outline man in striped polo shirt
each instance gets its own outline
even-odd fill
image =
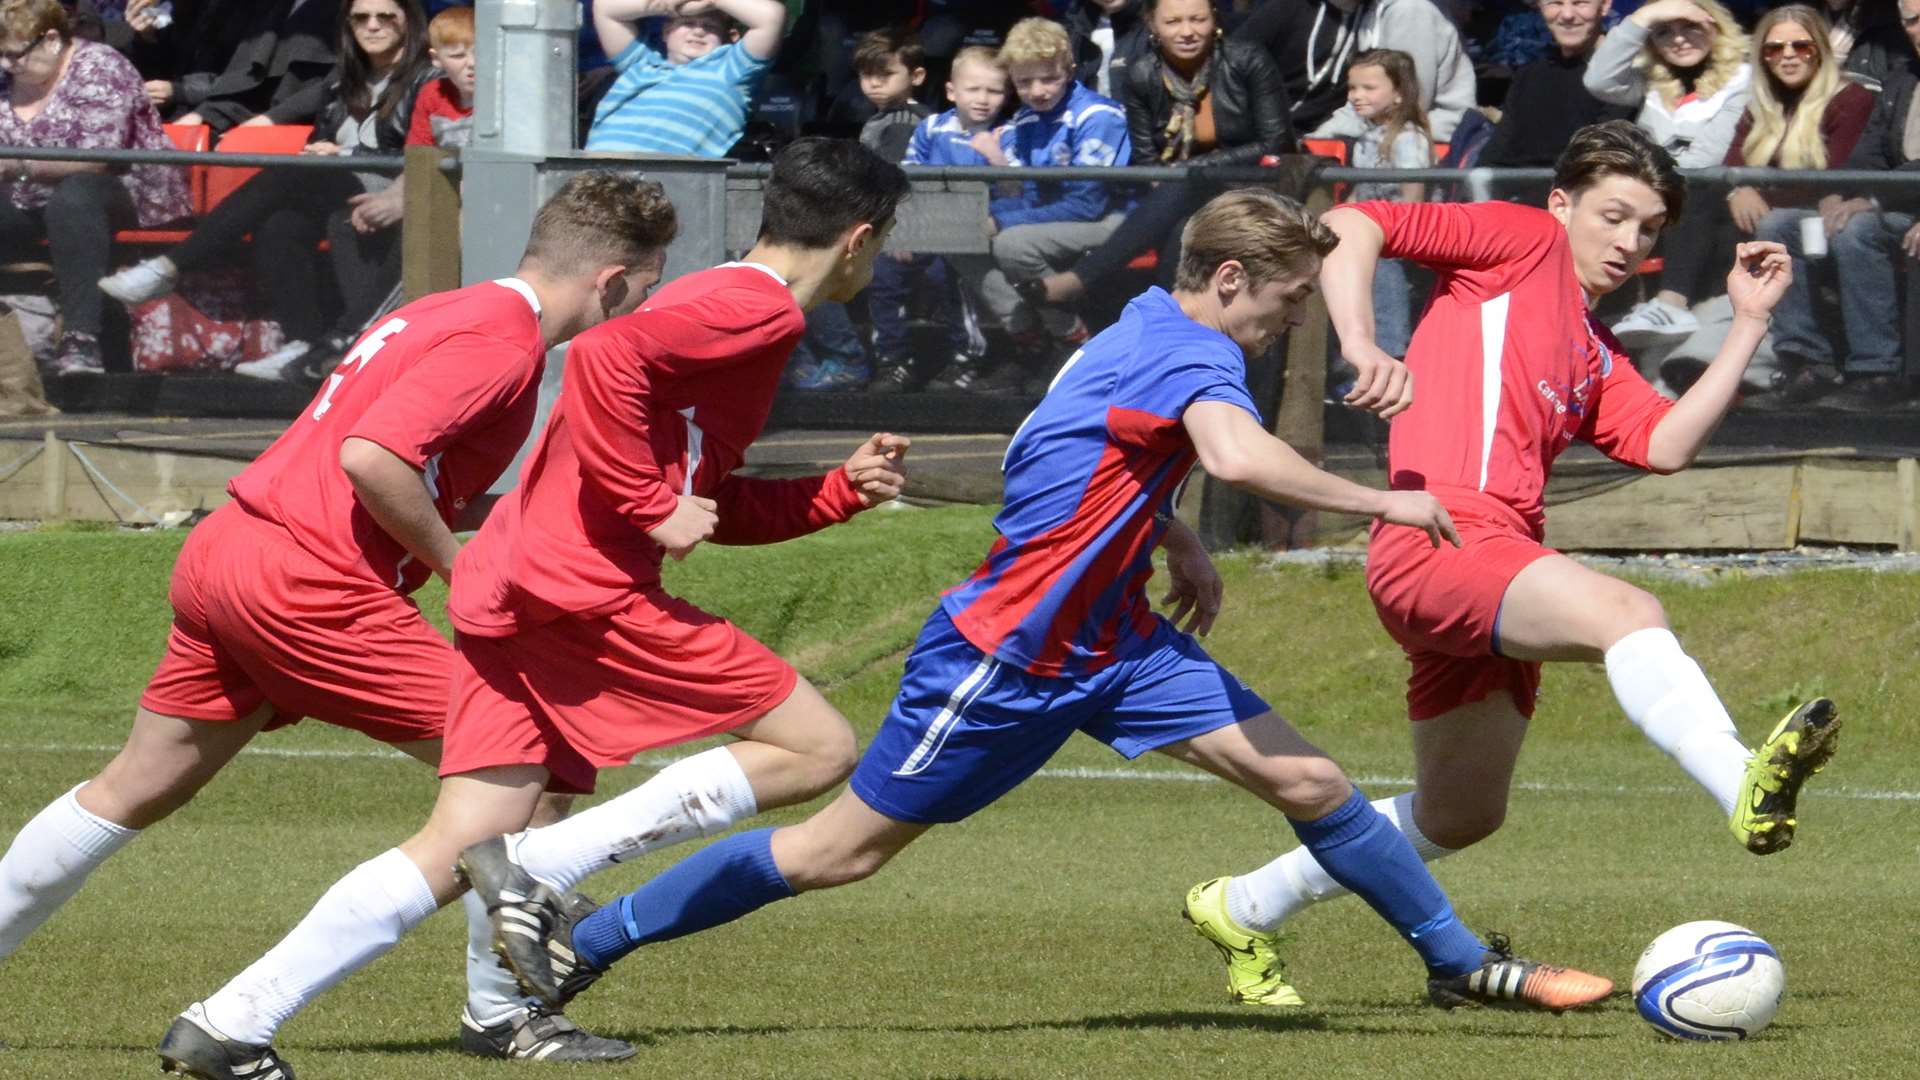
[[[618,75],[596,109],[585,149],[716,157],[725,155],[743,134],[753,97],[780,47],[787,9],[777,0],[595,0],[593,15],[596,32]],[[667,15],[657,43],[639,24],[645,19]],[[734,22],[745,28],[736,36]]]

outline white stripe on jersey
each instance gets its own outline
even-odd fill
[[[920,743],[901,766],[893,772],[893,776],[910,776],[919,773],[931,764],[939,749],[968,706],[991,681],[1000,664],[992,656],[986,656],[954,690],[940,713],[929,726]]]
[[[1488,483],[1488,469],[1500,406],[1502,363],[1511,293],[1505,293],[1481,304],[1482,368],[1482,418],[1479,490],[1485,491]]]
[[[702,457],[703,449],[703,431],[693,420],[695,408],[689,407],[680,411],[680,415],[684,418],[688,431],[688,441],[687,458],[683,495],[692,496],[694,488],[694,479]]]

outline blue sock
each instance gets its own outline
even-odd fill
[[[1363,899],[1413,946],[1434,976],[1449,977],[1479,968],[1486,950],[1484,944],[1458,920],[1446,896],[1404,835],[1356,789],[1345,804],[1322,818],[1310,822],[1289,821],[1297,835],[1332,879]]]
[[[575,926],[572,941],[575,950],[591,966],[601,970],[642,945],[681,937],[738,919],[770,903],[795,894],[772,860],[770,840],[773,830],[766,828],[729,836],[685,858],[637,890],[593,912]]]

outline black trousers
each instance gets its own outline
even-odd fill
[[[1156,185],[1137,203],[1134,209],[1105,241],[1082,257],[1072,268],[1090,291],[1099,282],[1121,269],[1135,256],[1157,246],[1160,252],[1158,276],[1163,285],[1173,281],[1180,254],[1180,234],[1188,217],[1223,189],[1217,185],[1198,182],[1168,182]]]
[[[1691,304],[1724,294],[1726,276],[1732,269],[1735,246],[1742,238],[1720,193],[1709,189],[1691,192],[1688,206],[1679,223],[1663,235],[1658,252],[1665,261],[1659,287],[1681,293]]]
[[[246,236],[252,234],[250,261],[273,315],[291,340],[316,341],[328,332],[327,306],[323,303],[319,240],[330,240],[330,262],[346,308],[332,327],[341,332],[356,330],[374,311],[400,276],[398,227],[362,238],[348,224],[349,200],[365,190],[357,177],[345,171],[268,168],[259,173],[221,202],[169,256],[181,271],[211,269],[239,254]]]
[[[74,173],[60,180],[54,187],[48,204],[41,210],[23,211],[6,200],[0,200],[0,251],[9,261],[36,258],[40,239],[48,240],[47,252],[53,267],[64,331],[100,336],[102,329],[104,297],[96,282],[111,271],[112,234],[137,224],[137,212],[129,192],[118,177],[105,173]]]

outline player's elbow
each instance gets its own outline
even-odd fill
[[[1696,453],[1690,449],[1667,444],[1657,438],[1649,443],[1646,455],[1646,464],[1648,471],[1661,475],[1669,475],[1685,469],[1693,463]]]
[[[1249,482],[1255,470],[1253,456],[1243,447],[1236,443],[1230,443],[1225,445],[1199,448],[1200,466],[1213,478],[1223,483],[1237,486]]]
[[[381,456],[387,453],[371,441],[355,438],[348,438],[343,441],[339,454],[339,462],[343,471],[356,488],[363,486],[378,470]]]

